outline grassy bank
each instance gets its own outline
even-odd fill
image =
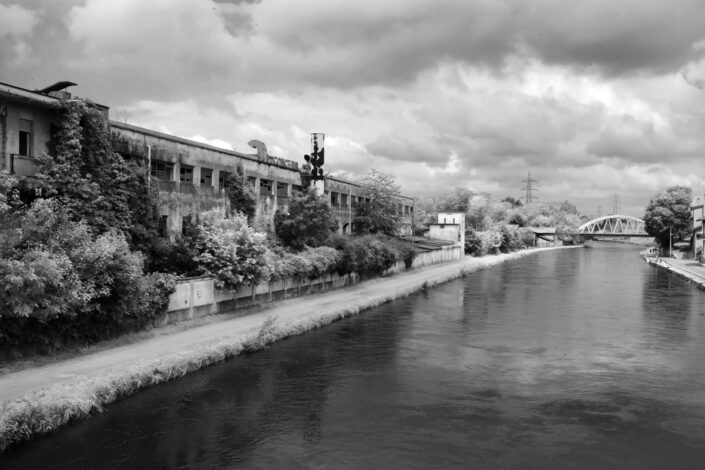
[[[388,278],[371,281],[374,290],[356,298],[354,302],[328,302],[323,309],[304,308],[293,311],[280,308],[278,314],[260,314],[261,320],[251,326],[216,337],[202,337],[187,349],[138,362],[130,362],[127,366],[56,384],[16,400],[4,403],[0,408],[0,452],[14,444],[55,430],[68,423],[102,412],[105,406],[140,389],[168,381],[247,351],[256,351],[277,340],[316,328],[393,300],[407,296],[421,289],[443,283],[475,271],[507,261],[538,253],[545,249],[524,251],[501,255],[467,259],[462,262],[432,267]]]

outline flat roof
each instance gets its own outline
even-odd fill
[[[60,101],[58,98],[44,94],[5,83],[0,82],[0,94],[16,98],[23,101],[32,101],[40,104],[51,105],[55,105]]]
[[[255,154],[248,154],[218,147],[177,136],[142,127],[124,123],[117,121],[109,120],[110,127],[114,127],[136,132],[162,139],[168,140],[186,145],[220,153],[228,155],[242,158],[256,162],[262,162]],[[298,163],[284,158],[268,155],[268,157],[274,160],[278,159],[298,165]],[[272,161],[268,160],[266,163],[291,169],[291,167],[284,165],[277,165],[276,161]]]

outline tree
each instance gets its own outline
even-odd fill
[[[470,227],[466,227],[465,232],[465,245],[464,250],[465,254],[473,256],[480,256],[482,253],[482,241],[475,231]]]
[[[511,207],[521,207],[522,205],[521,201],[520,200],[510,196],[506,196],[501,202],[502,202],[510,204]]]
[[[438,210],[442,212],[458,212],[467,213],[470,207],[470,201],[474,195],[472,191],[466,188],[455,188],[454,192],[449,194],[442,196],[438,204]]]
[[[646,232],[655,238],[661,247],[669,246],[669,228],[674,240],[680,240],[687,236],[692,225],[690,206],[692,198],[692,189],[684,186],[674,186],[655,195],[647,206],[644,218]]]
[[[295,197],[290,200],[288,213],[277,212],[274,218],[275,232],[283,244],[296,250],[303,250],[306,246],[313,247],[321,246],[337,227],[330,205],[321,197],[316,195],[315,188],[311,187],[300,197]]]
[[[467,225],[474,228],[477,232],[487,230],[492,225],[492,221],[490,215],[491,212],[489,194],[476,194],[471,199],[469,205],[469,209],[467,213],[466,220]]]
[[[402,220],[402,216],[399,209],[398,196],[401,188],[396,184],[393,176],[372,169],[362,182],[362,195],[363,201],[358,204],[355,220],[356,231],[366,233],[380,233],[393,236],[398,233]]]

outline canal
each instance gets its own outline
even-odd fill
[[[647,266],[638,256],[639,248],[612,244],[596,244],[593,248],[545,252],[491,268],[333,324],[140,393],[112,406],[103,414],[7,452],[0,459],[1,469],[87,469],[314,468],[661,469],[702,468],[705,457],[705,294],[680,279]]]

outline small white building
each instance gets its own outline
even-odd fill
[[[429,238],[450,241],[464,248],[465,242],[465,213],[438,213],[438,223],[429,225]]]

